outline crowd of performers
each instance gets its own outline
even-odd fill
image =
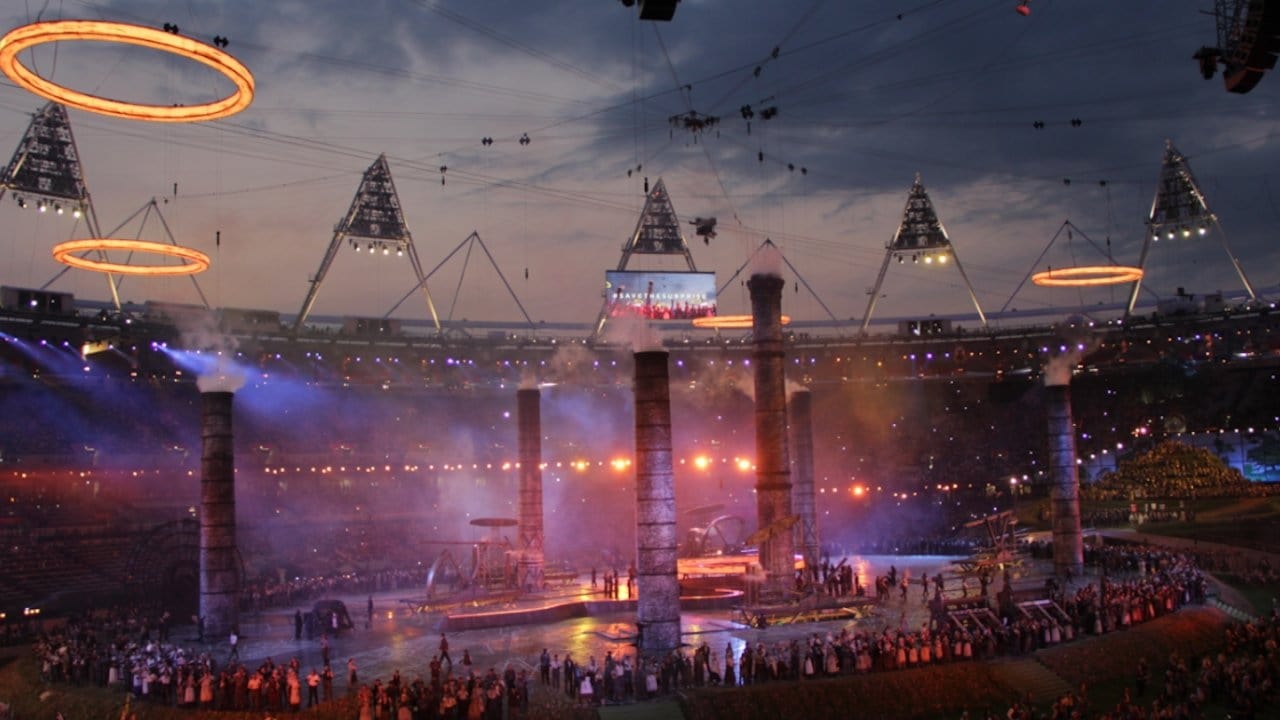
[[[1206,580],[1190,555],[1147,547],[1108,546],[1090,558],[1104,570],[1098,581],[1052,590],[1061,613],[937,614],[918,628],[906,627],[905,609],[897,626],[879,630],[814,633],[809,638],[726,646],[719,652],[708,644],[637,662],[632,656],[605,652],[601,662],[543,651],[536,663],[538,681],[581,703],[617,702],[644,699],[702,685],[745,685],[874,672],[1022,654],[1084,635],[1111,632],[1167,614],[1185,604],[1205,601]],[[354,697],[362,720],[499,717],[504,703],[519,717],[528,704],[532,677],[510,665],[477,673],[466,650],[455,667],[444,635],[438,652],[412,682],[399,675],[363,683],[353,659],[336,674],[329,662],[328,640],[322,640],[324,666],[306,669],[295,659],[280,666],[267,659],[254,669],[204,644],[193,649],[171,641],[168,615],[150,616],[134,610],[117,610],[67,618],[66,623],[46,628],[32,644],[45,681],[125,687],[140,701],[214,709],[284,711],[333,699],[336,681],[342,694]],[[1172,669],[1166,676],[1167,691],[1200,701],[1227,693],[1237,707],[1255,706],[1268,700],[1276,683],[1278,624],[1272,619],[1228,631],[1227,651],[1197,668]],[[1106,714],[1085,717],[1130,718],[1132,714]],[[912,602],[905,593],[888,604]]]

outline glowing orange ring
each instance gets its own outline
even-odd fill
[[[1033,275],[1032,280],[1036,285],[1050,287],[1078,287],[1101,286],[1135,282],[1143,278],[1144,272],[1142,268],[1127,266],[1082,266],[1067,268],[1046,270]]]
[[[193,39],[154,28],[124,23],[87,20],[60,20],[34,23],[16,28],[0,38],[0,70],[18,85],[46,99],[90,112],[128,119],[167,122],[193,122],[211,120],[235,114],[248,107],[254,96],[255,81],[248,68],[230,55],[215,47]],[[93,41],[123,43],[174,54],[197,62],[218,71],[235,85],[237,91],[226,97],[209,103],[187,106],[164,106],[129,103],[76,91],[41,77],[20,62],[18,56],[23,50],[43,44],[58,41]]]
[[[205,253],[189,248],[146,241],[109,238],[96,238],[68,241],[55,246],[52,251],[54,259],[70,267],[111,274],[150,276],[175,276],[196,274],[207,270],[210,265],[210,259]],[[80,257],[76,253],[108,250],[124,250],[179,259],[185,261],[178,265],[132,265]]]
[[[692,326],[699,328],[724,329],[751,329],[753,325],[753,315],[722,315],[696,318],[692,320]],[[790,316],[782,315],[780,321],[782,325],[788,325],[791,321]]]

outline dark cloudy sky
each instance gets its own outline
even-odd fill
[[[1080,233],[1113,250],[1117,262],[1136,263],[1167,137],[1185,154],[1251,280],[1258,289],[1277,287],[1277,147],[1275,115],[1280,79],[1267,76],[1250,95],[1228,95],[1219,79],[1203,81],[1191,54],[1216,38],[1208,0],[1032,0],[1029,18],[1013,12],[1017,0],[683,0],[672,23],[644,23],[616,0],[417,0],[233,2],[23,0],[0,7],[5,29],[42,19],[91,17],[155,25],[171,22],[193,37],[224,35],[258,80],[254,105],[236,117],[197,126],[136,123],[71,111],[71,119],[101,226],[109,232],[154,196],[177,240],[212,254],[215,267],[198,279],[213,305],[296,310],[367,165],[386,152],[422,262],[431,269],[474,230],[483,238],[530,314],[540,320],[590,322],[599,306],[604,270],[613,267],[643,205],[643,180],[664,179],[681,219],[717,216],[721,234],[708,246],[688,232],[696,263],[726,282],[766,237],[773,239],[837,318],[860,318],[914,176],[920,173],[985,309],[1086,308],[1125,297],[1125,291],[1014,290],[1066,219],[1080,230],[1056,241],[1041,266],[1105,262]],[[26,57],[41,73],[71,87],[129,101],[195,103],[227,91],[226,83],[201,67],[152,52],[86,43],[41,48]],[[344,247],[320,293],[316,313],[381,315],[413,286],[408,262],[353,253]],[[8,198],[0,208],[0,283],[38,287],[58,271],[48,247],[84,232],[68,219],[21,211]],[[1149,300],[1175,292],[1242,288],[1217,237],[1156,245],[1149,264]],[[460,283],[463,252],[434,275],[430,288],[444,317],[510,321],[520,315],[477,248]],[[893,265],[876,316],[960,313],[971,309],[955,269]],[[16,147],[40,100],[0,80],[0,155]],[[189,280],[129,279],[121,290],[125,299],[197,302]],[[75,270],[54,285],[83,297],[106,299],[103,279]],[[824,319],[821,304],[802,287],[784,298],[784,310],[800,319]],[[721,118],[717,129],[699,135],[671,127],[669,117],[692,111]],[[124,226],[116,235],[165,240],[155,219]],[[742,311],[746,292],[735,281],[720,298],[725,311]],[[640,258],[632,269],[683,266],[668,259]],[[426,317],[416,297],[397,311],[403,317]],[[741,107],[757,112],[748,132]]]

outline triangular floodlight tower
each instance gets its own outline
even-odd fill
[[[453,315],[473,250],[478,245],[483,252],[489,263],[500,279],[523,316],[527,324],[532,328],[537,328],[520,300],[478,232],[473,231],[437,264],[432,270],[425,274],[422,281],[423,285],[459,252],[466,248],[462,267],[446,321],[452,320]],[[388,317],[419,288],[416,285],[407,293],[383,316]]]
[[[34,115],[0,180],[0,200],[7,191],[22,208],[31,202],[60,211],[69,211],[79,219],[82,214],[91,237],[101,237],[95,211],[85,182],[77,148],[65,108],[57,103],[49,102]],[[108,275],[114,306],[119,310],[120,304],[115,279]]]
[[[684,257],[690,272],[697,272],[689,247],[682,233],[678,217],[675,212],[663,180],[659,179],[647,196],[645,204],[634,231],[622,249],[622,255],[617,270],[622,271],[626,269],[633,255],[639,254],[658,255],[680,255]]]
[[[49,102],[35,114],[8,165],[0,182],[0,199],[6,190],[20,202],[39,199],[67,205],[69,210],[90,213],[91,204],[79,160],[79,156],[65,108],[57,103]],[[95,219],[90,215],[86,220],[92,233],[97,231]]]
[[[1153,244],[1161,239],[1170,240],[1203,236],[1216,229],[1218,237],[1251,300],[1255,300],[1257,296],[1239,260],[1232,251],[1216,215],[1210,210],[1185,157],[1176,149],[1171,140],[1167,140],[1159,181],[1147,223],[1147,229],[1138,264],[1139,268],[1145,270],[1145,264]],[[1133,285],[1126,310],[1126,316],[1132,313],[1135,308],[1142,282],[1140,277]]]
[[[966,274],[945,229],[938,218],[933,205],[917,173],[908,195],[901,224],[886,247],[885,256],[867,305],[861,325],[861,332],[866,332],[878,300],[881,289],[892,260],[896,257],[901,264],[909,257],[913,263],[942,264],[953,263],[965,284],[972,302],[983,326],[987,326],[987,319],[980,305],[973,287]]]
[[[310,288],[295,322],[295,330],[301,329],[314,304],[321,285],[341,247],[345,243],[357,250],[364,246],[370,251],[386,254],[407,255],[417,279],[414,290],[421,289],[436,330],[440,330],[441,326],[413,240],[404,219],[397,191],[384,153],[380,155],[365,172],[348,211],[341,221],[335,225],[333,238],[316,273],[310,280]]]
[[[798,283],[804,286],[826,313],[831,320],[836,323],[840,321],[799,271],[771,239],[766,238],[747,259],[717,290],[717,298],[723,294],[742,273],[752,265],[754,259],[767,248],[775,251],[784,264],[795,274]]]
[[[622,254],[616,270],[625,271],[634,255],[648,255],[683,256],[691,273],[697,271],[689,246],[682,233],[679,221],[662,179],[660,178],[646,195],[646,200],[634,231],[622,248]],[[607,318],[608,298],[605,299],[594,327],[595,335],[601,331]]]

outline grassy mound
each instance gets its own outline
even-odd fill
[[[748,720],[756,718],[801,717],[814,720],[829,718],[843,720],[853,716],[918,720],[959,716],[965,709],[977,716],[990,707],[1001,712],[1022,695],[1024,689],[1011,685],[992,663],[972,662],[800,683],[776,683],[734,689],[708,688],[687,692],[680,703],[685,717],[694,720]],[[1109,707],[1126,682],[1131,682],[1138,659],[1145,656],[1151,668],[1163,668],[1171,652],[1178,651],[1185,659],[1216,650],[1225,643],[1224,629],[1230,620],[1222,613],[1208,608],[1191,608],[1124,631],[1041,650],[1034,656],[1075,688],[1083,681],[1092,689],[1090,694],[1094,707]]]

